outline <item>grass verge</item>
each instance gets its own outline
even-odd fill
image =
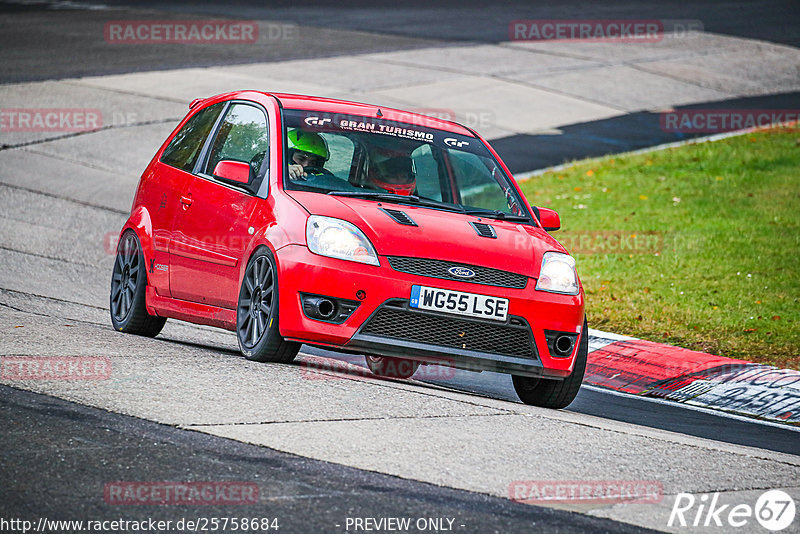
[[[552,234],[575,256],[587,299],[588,320],[591,327],[730,357],[800,369],[800,133],[798,129],[776,129],[649,153],[580,161],[567,169],[538,176],[520,184],[530,203],[559,211],[563,229]]]

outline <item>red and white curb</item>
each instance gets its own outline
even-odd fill
[[[589,353],[584,383],[638,396],[661,398],[696,407],[705,408],[749,416],[770,421],[800,425],[800,372],[741,360],[737,360],[619,335],[589,329]]]

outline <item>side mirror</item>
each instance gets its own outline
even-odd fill
[[[244,162],[229,160],[220,160],[214,168],[213,175],[226,181],[239,184],[246,185],[249,183],[250,178],[251,168],[249,164]]]
[[[538,207],[539,217],[540,222],[545,230],[549,232],[559,230],[561,226],[559,214],[556,211],[542,207]]]

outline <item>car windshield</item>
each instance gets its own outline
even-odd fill
[[[508,177],[484,144],[479,139],[419,125],[366,117],[304,110],[286,109],[283,114],[287,141],[287,180],[283,181],[285,189],[354,196],[373,197],[382,201],[410,202],[429,207],[484,214],[489,217],[529,220],[529,215]]]

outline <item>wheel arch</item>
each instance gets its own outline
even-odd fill
[[[126,231],[130,230],[135,233],[139,241],[146,264],[154,257],[154,245],[155,247],[151,217],[147,209],[143,205],[135,208],[121,230],[118,239],[121,240]]]
[[[286,231],[279,225],[273,222],[262,227],[254,231],[254,237],[243,254],[239,266],[238,281],[238,285],[241,286],[247,266],[254,255],[262,248],[268,249],[272,255],[280,275],[281,266],[278,256],[278,250],[288,245],[293,243]]]

